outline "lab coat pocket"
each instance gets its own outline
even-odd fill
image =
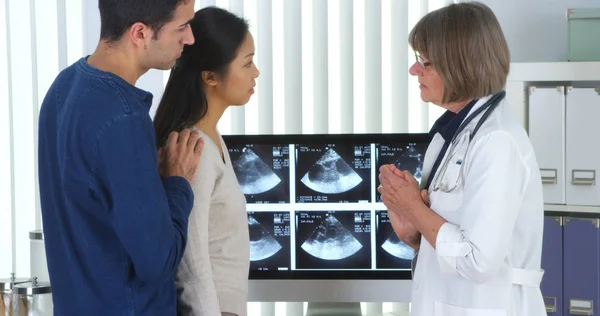
[[[445,159],[449,159],[442,168],[438,169],[439,175],[439,179],[435,179],[438,183],[433,185],[434,189],[430,194],[431,208],[439,214],[443,216],[442,213],[456,211],[461,206],[463,198],[463,191],[462,174],[463,170],[464,156],[466,149],[462,148],[458,148],[458,150]]]
[[[463,195],[460,189],[459,191],[448,193],[443,192],[439,191],[430,193],[430,208],[443,217],[443,213],[448,212],[454,212],[458,210],[462,203],[463,199]]]
[[[434,316],[506,316],[508,315],[505,310],[487,309],[479,309],[467,308],[448,304],[436,301],[434,304]]]

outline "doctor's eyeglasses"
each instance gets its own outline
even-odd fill
[[[416,60],[420,65],[422,70],[425,70],[427,66],[429,66],[432,64],[429,62],[425,62],[421,56],[415,51],[414,53],[415,55]]]

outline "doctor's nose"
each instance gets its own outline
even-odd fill
[[[415,62],[409,69],[409,73],[414,76],[417,76],[422,75],[423,70],[422,69],[421,65],[417,62]]]

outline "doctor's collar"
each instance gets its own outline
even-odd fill
[[[430,135],[433,136],[438,132],[443,137],[446,142],[451,141],[457,131],[459,127],[478,100],[476,99],[470,102],[461,110],[457,114],[450,111],[446,111],[436,122],[432,128]]]

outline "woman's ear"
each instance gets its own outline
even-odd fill
[[[209,86],[216,86],[218,83],[215,73],[210,71],[202,71],[202,76],[203,82]]]

